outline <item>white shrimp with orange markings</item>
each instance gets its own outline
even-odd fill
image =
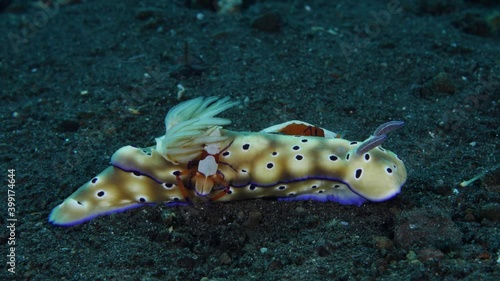
[[[228,183],[224,180],[225,176],[219,169],[219,164],[231,165],[219,161],[219,155],[227,149],[232,144],[230,144],[223,149],[220,148],[221,144],[220,142],[215,142],[213,143],[205,144],[199,160],[190,161],[187,166],[187,170],[177,172],[176,175],[177,184],[188,204],[193,205],[192,201],[189,197],[188,192],[182,181],[181,176],[189,176],[190,182],[194,182],[194,186],[195,198],[205,198],[215,190],[218,188],[222,187],[221,192],[209,198],[210,201],[216,201],[228,193],[230,188]],[[221,136],[219,127],[211,132],[209,136],[214,137],[219,137]]]

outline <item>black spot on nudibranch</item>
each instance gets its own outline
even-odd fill
[[[266,167],[269,169],[272,169],[274,166],[274,164],[272,163],[267,163]]]
[[[246,169],[242,169],[241,172],[243,173],[247,173],[247,170]]]
[[[139,172],[135,171],[132,173],[136,176],[141,176],[141,174]]]
[[[91,183],[95,184],[98,180],[98,178],[96,177],[92,179],[91,182]]]
[[[364,157],[367,162],[370,158],[370,154],[366,153],[364,156]]]
[[[287,187],[283,185],[282,185],[278,187],[278,189],[283,190]]]
[[[250,144],[244,144],[242,147],[243,150],[248,150],[250,148]]]
[[[315,185],[312,185],[311,188],[313,189],[315,189],[319,186]]]
[[[144,203],[146,202],[146,199],[144,197],[140,197],[139,200],[139,202]]]
[[[97,194],[98,197],[103,197],[105,194],[105,192],[101,190],[101,192],[100,190]]]
[[[83,205],[80,201],[77,201],[77,204],[84,206]]]
[[[300,148],[300,147],[296,145],[291,148],[294,150],[299,150]]]
[[[329,158],[331,161],[337,161],[338,159],[339,158],[335,155],[330,155]]]
[[[171,183],[163,183],[163,186],[168,189],[173,187],[173,184]]]
[[[394,171],[390,168],[388,168],[386,169],[387,173],[392,174],[393,172]]]
[[[230,152],[226,151],[222,153],[222,156],[229,156],[230,154]]]
[[[355,178],[358,179],[361,177],[362,173],[362,169],[357,169],[355,173]]]
[[[274,151],[275,152],[272,152],[273,157],[274,156],[278,155],[278,152]]]
[[[350,145],[354,145],[358,143],[357,141],[354,141],[350,142]]]
[[[300,141],[304,143],[308,142],[308,139],[303,139]]]
[[[349,160],[350,156],[350,154],[347,154],[346,156],[346,160]]]
[[[324,191],[323,190],[319,190],[318,193],[323,193]]]
[[[227,194],[229,195],[233,193],[234,192],[230,190],[226,192],[228,193]]]
[[[336,184],[335,186],[334,184],[334,188],[340,188],[340,185]]]
[[[255,190],[256,186],[255,188],[255,185],[250,185],[249,188],[249,190]]]
[[[295,159],[300,161],[301,159],[302,161],[303,157],[302,155],[297,155],[296,154]]]

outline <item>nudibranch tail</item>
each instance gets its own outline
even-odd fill
[[[84,185],[53,209],[49,216],[49,222],[54,225],[65,226],[71,226],[85,222],[99,216],[119,212],[138,207],[143,206],[148,203],[164,203],[174,202],[183,197],[179,192],[175,190],[167,192],[167,189],[161,184],[148,177],[125,171],[115,167],[111,166]]]

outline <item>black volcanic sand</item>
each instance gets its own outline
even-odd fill
[[[500,8],[491,1],[406,1],[400,4],[381,1],[246,1],[243,7],[224,14],[209,4],[215,1],[66,1],[60,4],[0,0],[1,73],[1,156],[3,179],[8,179],[7,169],[15,169],[15,272],[15,276],[7,271],[6,256],[10,253],[7,214],[7,182],[3,180],[1,245],[4,268],[0,273],[1,280],[405,280],[500,280],[500,211],[499,160]],[[361,207],[315,202],[280,202],[272,200],[255,200],[211,205],[204,209],[185,207],[147,207],[100,218],[72,228],[53,227],[47,221],[50,210],[108,165],[111,154],[124,145],[149,146],[164,132],[163,118],[171,106],[196,96],[229,96],[243,104],[222,114],[233,120],[229,130],[254,131],[288,120],[299,119],[340,132],[349,140],[365,140],[379,124],[392,120],[405,120],[406,127],[390,134],[383,146],[399,154],[408,168],[408,179],[399,196],[386,202],[365,204]],[[459,184],[483,173],[482,177],[465,187]],[[179,84],[186,88],[178,100]]]

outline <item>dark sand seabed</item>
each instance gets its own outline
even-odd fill
[[[383,1],[244,1],[244,7],[224,13],[210,4],[217,1],[66,1],[62,3],[1,0],[0,29],[2,40],[0,62],[2,178],[8,179],[7,169],[15,169],[15,229],[12,233],[7,229],[7,183],[3,179],[1,250],[3,267],[0,280],[424,280],[500,280],[500,209],[499,160],[500,8],[497,1],[402,1],[393,5]],[[292,119],[303,120],[342,133],[349,140],[365,140],[378,125],[390,120],[404,120],[405,127],[391,134],[383,146],[397,153],[406,163],[409,177],[400,195],[390,201],[366,204],[360,207],[318,202],[282,202],[261,199],[211,205],[203,210],[186,207],[148,207],[99,218],[72,228],[53,227],[46,221],[50,211],[76,189],[108,166],[110,156],[123,145],[150,146],[164,131],[163,117],[173,105],[196,96],[229,96],[242,102],[242,107],[229,110],[222,115],[233,120],[229,130],[254,131]],[[7,258],[11,234],[15,234],[15,275],[8,272]],[[460,183],[483,173],[482,177],[464,187]],[[178,100],[178,83],[186,89]]]

